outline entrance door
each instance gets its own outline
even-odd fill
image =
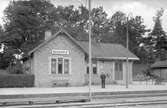
[[[119,61],[116,61],[115,64],[115,80],[123,80],[123,62]]]

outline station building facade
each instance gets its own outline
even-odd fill
[[[63,29],[52,35],[50,32],[46,33],[46,37],[45,41],[31,51],[29,52],[30,58],[27,63],[28,64],[30,65],[30,73],[35,75],[35,86],[38,87],[44,87],[67,86],[80,86],[87,85],[89,81],[89,77],[88,56],[88,42],[84,41],[79,41],[75,40],[75,39]],[[123,45],[117,44],[104,43],[96,42],[92,42],[92,84],[100,84],[101,82],[100,76],[102,72],[106,74],[106,83],[109,84],[117,83],[118,84],[125,84],[126,76],[126,69],[127,63],[126,64],[126,59],[127,57],[129,61],[128,64],[128,73],[129,83],[133,82],[132,81],[132,75],[133,61],[138,60],[138,58],[127,49],[122,46]]]

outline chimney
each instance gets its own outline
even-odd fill
[[[45,40],[49,40],[47,39],[51,38],[52,34],[51,30],[46,30],[45,33]]]

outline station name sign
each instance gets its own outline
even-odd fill
[[[69,54],[69,50],[52,50],[52,54],[60,54],[58,55],[62,54],[60,55],[65,55]]]

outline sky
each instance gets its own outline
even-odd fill
[[[92,2],[92,8],[102,6],[103,8],[107,13],[110,18],[116,11],[121,11],[131,16],[136,16],[138,15],[143,17],[145,25],[148,27],[146,28],[152,29],[154,24],[153,20],[153,16],[155,16],[157,10],[161,8],[162,8],[165,10],[162,19],[162,26],[165,32],[167,32],[167,0],[91,0]],[[86,6],[88,5],[86,5],[88,1],[89,0],[51,0],[51,1],[55,6],[60,5],[66,6],[71,5],[75,5],[73,6],[77,7],[82,4]],[[0,0],[0,5],[1,3],[0,10],[0,23],[2,23],[3,11],[7,6],[10,0]]]

